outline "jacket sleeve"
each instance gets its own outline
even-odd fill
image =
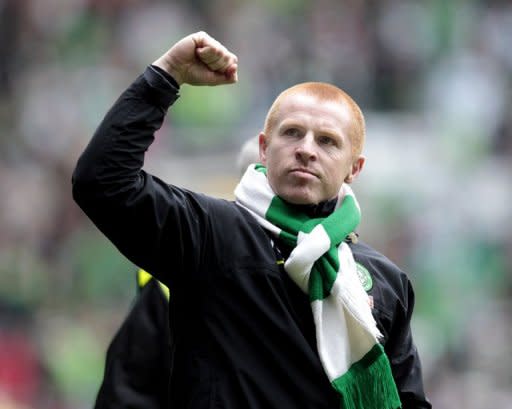
[[[404,274],[402,275],[403,289],[403,298],[396,308],[394,320],[390,329],[388,339],[385,346],[386,352],[389,358],[393,374],[404,409],[430,409],[431,405],[425,395],[423,384],[422,370],[419,355],[413,340],[410,324],[414,305],[414,293],[410,282]]]
[[[161,290],[158,282],[152,278],[139,292],[129,313],[110,344],[107,351],[105,368],[103,380],[96,399],[94,409],[121,409],[131,407],[139,407],[149,409],[158,409],[167,408],[169,404],[168,387],[171,369],[170,363],[171,357],[170,334],[168,318],[168,311],[169,305],[166,297]]]
[[[74,200],[94,223],[114,244],[121,252],[135,264],[148,271],[168,286],[174,286],[181,273],[193,274],[201,258],[201,240],[207,235],[203,230],[209,224],[200,218],[207,218],[208,201],[205,196],[171,186],[142,170],[144,154],[154,139],[154,134],[162,125],[167,109],[178,98],[178,89],[151,65],[116,101],[99,126],[89,144],[79,159],[72,178]]]

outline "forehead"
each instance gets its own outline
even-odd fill
[[[305,121],[314,125],[338,130],[344,134],[351,121],[351,112],[348,106],[341,102],[335,101],[321,100],[314,96],[302,93],[295,93],[295,94],[284,96],[280,102],[276,117],[278,126],[287,122],[301,121]]]

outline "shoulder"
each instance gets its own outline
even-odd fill
[[[414,306],[414,296],[411,285],[407,274],[388,258],[365,243],[359,242],[356,244],[351,244],[351,248],[357,265],[358,273],[364,286],[365,280],[369,280],[371,285],[366,284],[365,289],[373,301],[373,305],[372,312],[383,335],[383,343],[386,344],[392,333],[398,328],[403,328],[406,324]]]
[[[187,192],[187,206],[196,208],[194,212],[198,218],[197,222],[204,226],[203,232],[210,248],[219,254],[235,253],[238,250],[255,247],[257,248],[261,247],[259,241],[268,242],[268,236],[255,218],[250,212],[233,201],[224,199],[215,198],[204,194],[192,192]]]
[[[251,223],[254,219],[249,212],[237,205],[234,201],[218,198],[202,193],[193,191],[173,185],[168,185],[174,202],[200,217],[204,216],[212,219],[212,222],[219,222],[224,223],[227,221],[234,221],[238,220],[242,222],[247,222]]]
[[[403,310],[407,310],[412,293],[410,282],[407,274],[399,267],[387,257],[364,242],[360,242],[350,245],[358,268],[358,272],[368,293],[373,296],[377,308],[384,311],[392,312],[398,306]],[[372,281],[365,285],[364,279]]]
[[[381,277],[389,283],[393,287],[401,287],[408,278],[406,273],[392,261],[390,259],[367,244],[360,241],[358,243],[350,245],[355,259],[357,263],[362,265],[368,269],[370,273],[376,276]]]
[[[211,223],[215,223],[221,225],[224,231],[227,229],[233,230],[232,229],[243,226],[250,228],[254,228],[261,229],[255,218],[251,215],[249,211],[236,204],[234,201],[212,197],[201,193],[189,192],[195,203],[194,205],[202,206],[204,212],[206,212],[211,220]]]
[[[253,215],[246,209],[239,205],[235,201],[226,199],[216,198],[202,193],[188,192],[197,201],[206,205],[209,215],[218,221],[222,221],[224,224],[224,228],[230,229],[236,226],[243,225],[260,228],[259,224]],[[234,223],[227,225],[224,223],[228,221]]]

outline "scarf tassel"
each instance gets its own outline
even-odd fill
[[[347,372],[332,382],[333,387],[341,394],[341,403],[340,407],[344,409],[394,409],[401,408],[401,404],[397,389],[393,379],[389,362],[381,344],[376,344],[361,360],[353,364]]]

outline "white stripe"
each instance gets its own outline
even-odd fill
[[[350,247],[343,241],[338,248],[338,257],[340,265],[339,271],[331,290],[331,295],[341,299],[348,312],[352,315],[357,322],[361,325],[377,340],[381,335],[376,325],[368,300],[368,296],[361,283],[356,271],[357,268]]]
[[[281,229],[264,218],[274,196],[274,192],[272,191],[265,175],[261,172],[255,170],[255,164],[251,164],[241,179],[235,190],[236,203],[251,213],[261,226],[277,236],[281,233]]]
[[[329,380],[332,381],[346,373],[352,364],[363,358],[365,354],[369,352],[376,343],[375,338],[362,327],[346,309],[341,298],[332,296],[332,295],[323,300],[317,300],[312,303],[313,316],[315,321],[317,345],[320,358]]]
[[[336,209],[338,209],[341,205],[345,196],[351,196],[354,200],[354,202],[359,212],[361,212],[360,206],[354,193],[350,186],[348,184],[344,183],[341,188],[338,194],[337,202],[335,208]]]
[[[313,316],[316,329],[316,337],[319,356],[328,377],[331,382],[349,369],[351,362],[351,355],[350,346],[348,340],[347,325],[342,305],[337,305],[338,303],[334,297],[328,297],[327,299],[313,301],[312,306]]]
[[[366,355],[376,343],[375,339],[356,322],[343,306],[341,301],[335,297],[329,297],[322,301],[315,301],[313,308],[316,328],[317,344],[320,358],[330,381],[338,378],[343,375],[349,370],[351,365],[360,360]]]
[[[269,208],[273,198],[275,196],[264,174],[255,170],[253,165],[250,166],[235,189],[235,196],[238,202],[246,208],[249,208],[262,217],[264,217]]]
[[[276,236],[279,236],[282,230],[278,227],[259,215],[251,209],[245,206],[241,203],[237,201],[236,204],[241,207],[248,211],[256,220],[261,227],[269,231]]]
[[[328,376],[331,382],[347,372],[352,364],[360,360],[378,341],[379,333],[368,302],[368,296],[364,290],[357,275],[355,262],[349,246],[343,242],[338,249],[340,268],[330,294],[326,299],[314,301],[312,305],[313,313],[316,329],[317,342],[320,358]]]
[[[301,288],[303,292],[308,293],[310,272],[313,265],[330,247],[330,240],[323,226],[318,224],[310,233],[299,232],[297,240],[298,244],[291,253],[285,263],[285,269],[296,284]]]

